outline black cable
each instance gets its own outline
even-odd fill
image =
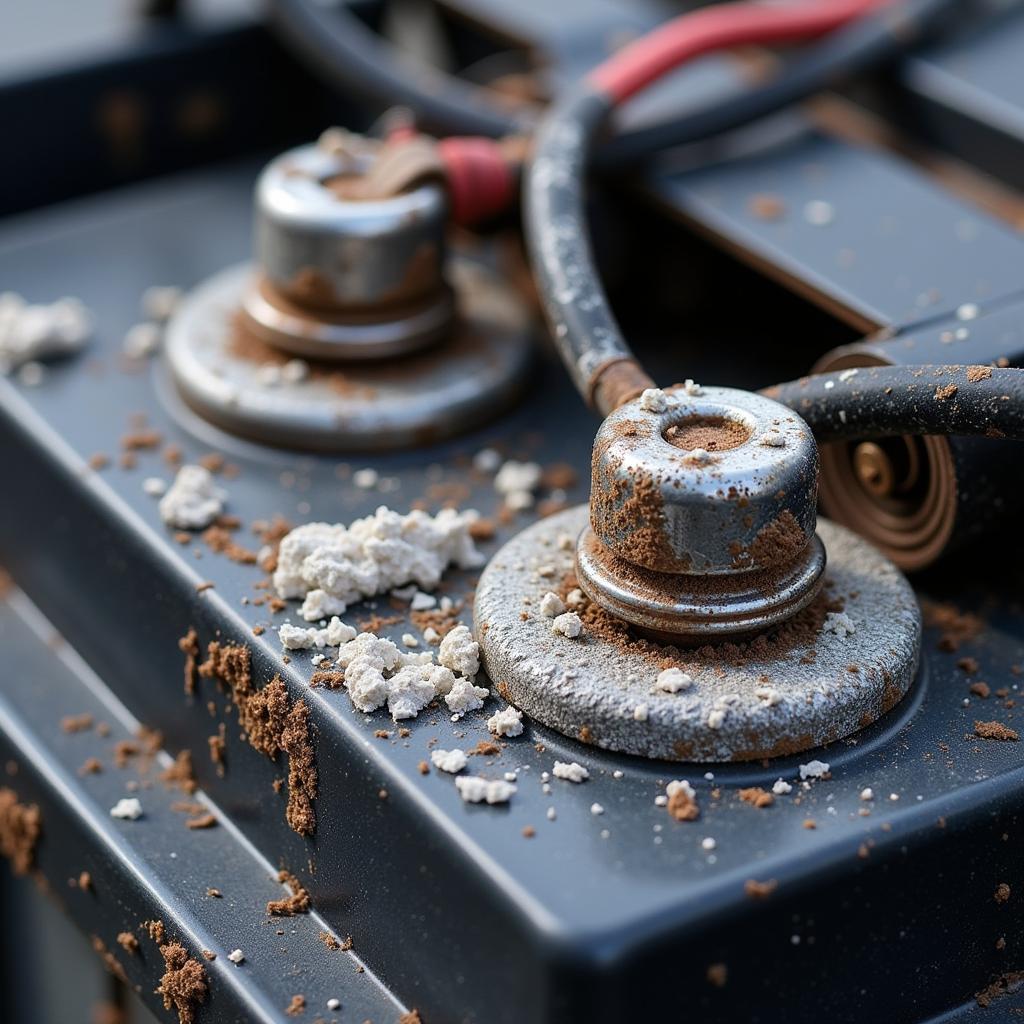
[[[331,8],[314,0],[268,0],[271,20],[287,43],[347,96],[360,96],[382,109],[398,105],[412,109],[421,128],[444,134],[480,135],[494,137],[519,134],[531,126],[496,103],[485,90],[436,69],[412,66],[396,49],[371,30],[342,3]]]
[[[344,94],[362,96],[380,108],[398,105],[412,109],[422,127],[445,134],[500,136],[533,131],[532,116],[527,110],[515,116],[493,99],[489,90],[435,69],[411,67],[398,51],[369,29],[343,2],[331,7],[312,0],[268,0],[271,18],[286,42]],[[743,125],[859,72],[893,58],[918,39],[923,28],[937,16],[956,6],[956,0],[915,0],[895,19],[893,11],[863,19],[847,30],[832,35],[780,72],[778,77],[727,99],[720,105],[668,122],[620,134],[602,145],[595,157],[597,167],[614,168],[630,165],[673,146],[695,141]]]
[[[534,157],[526,176],[524,192],[526,237],[535,277],[556,344],[579,391],[606,413],[601,396],[593,394],[602,368],[617,363],[636,368],[635,360],[609,307],[596,269],[587,229],[584,204],[585,172],[597,137],[613,110],[609,101],[584,85],[560,100],[543,120],[536,136]],[[959,0],[908,0],[895,8],[885,9],[829,36],[805,57],[770,82],[691,115],[644,138],[659,144],[691,142],[740,126],[817,91],[829,81],[828,70],[834,60],[844,72],[860,68],[863,54],[875,63],[893,59],[934,29],[937,18],[954,8]],[[622,141],[622,160],[636,155],[644,147],[638,143]],[[633,374],[637,387],[642,381],[638,372]],[[609,148],[609,159],[615,159],[616,150]]]
[[[851,438],[866,439],[905,435],[937,435],[982,436],[1024,440],[1024,369],[980,366],[956,366],[908,365],[861,368],[817,375],[767,388],[763,393],[797,412],[809,425],[819,441],[825,442]]]

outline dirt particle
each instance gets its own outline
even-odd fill
[[[302,1014],[306,1007],[306,1000],[303,994],[297,994],[292,996],[291,1000],[285,1011],[288,1016],[296,1016]]]
[[[778,880],[772,879],[765,881],[760,881],[753,879],[747,879],[744,884],[744,891],[747,897],[753,899],[764,899],[771,895],[778,887]]]
[[[193,768],[191,751],[183,748],[176,756],[172,764],[160,773],[160,779],[168,789],[177,789],[184,793],[191,795],[196,791],[198,787]]]
[[[1024,971],[1013,971],[1000,976],[974,996],[979,1007],[985,1008],[989,1006],[1000,997],[1019,990],[1024,981]]]
[[[297,877],[282,868],[277,877],[279,882],[287,886],[290,891],[289,896],[275,900],[267,901],[266,910],[269,915],[285,917],[308,913],[311,907],[311,900],[309,894]]]
[[[205,830],[216,826],[218,822],[214,814],[210,813],[206,813],[186,819],[185,824],[188,829],[193,830]]]
[[[123,931],[117,935],[116,940],[119,945],[128,953],[132,955],[137,954],[139,947],[139,942],[136,936],[130,931]]]
[[[994,898],[996,902],[1002,904],[1009,901],[1011,894],[1011,888],[1008,883],[1003,882],[998,884],[994,893]]]
[[[73,734],[90,730],[93,726],[94,720],[91,714],[86,713],[78,715],[72,715],[63,717],[60,722],[60,726],[63,732],[67,734]]]
[[[166,1010],[176,1010],[180,1024],[195,1024],[198,1006],[205,1001],[208,991],[206,970],[197,960],[191,959],[181,943],[174,942],[159,946],[166,967],[156,991],[163,999],[163,1005]]]
[[[679,822],[693,821],[699,819],[699,808],[696,799],[686,787],[676,786],[669,796],[666,806],[667,812],[672,819]]]
[[[190,627],[186,634],[178,640],[178,647],[186,656],[184,670],[184,692],[188,695],[194,694],[196,685],[196,675],[197,663],[200,651],[196,630]]]
[[[13,873],[20,876],[28,873],[34,865],[35,848],[42,832],[42,818],[38,806],[19,803],[15,790],[5,787],[0,787],[0,853],[10,862]]]
[[[747,787],[739,790],[738,795],[740,800],[753,806],[760,809],[771,807],[774,803],[774,796],[768,791],[760,787]]]
[[[708,983],[718,988],[722,988],[726,985],[728,977],[727,965],[723,963],[715,963],[708,966],[706,974]]]
[[[997,721],[974,721],[974,735],[980,738],[1001,741],[1019,741],[1019,736],[1016,731]]]
[[[969,691],[974,695],[986,700],[991,695],[991,690],[988,684],[983,681],[977,681],[969,685]]]

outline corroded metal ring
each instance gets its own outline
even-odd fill
[[[810,603],[820,590],[826,558],[821,540],[815,535],[793,562],[759,573],[734,573],[725,575],[695,574],[686,575],[684,584],[678,574],[659,573],[629,564],[606,550],[589,526],[583,530],[577,546],[575,570],[581,589],[602,607],[650,635],[671,641],[687,637],[698,639],[762,631],[796,614]]]

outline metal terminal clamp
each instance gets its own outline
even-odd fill
[[[649,393],[622,406],[604,420],[594,444],[589,525],[579,537],[575,567],[580,586],[591,599],[641,630],[662,637],[698,639],[764,630],[784,621],[809,604],[819,590],[826,561],[823,545],[815,534],[818,463],[817,446],[807,425],[787,407],[751,392],[722,388],[698,388],[690,385]]]

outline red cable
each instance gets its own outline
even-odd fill
[[[587,76],[588,83],[617,106],[683,63],[701,55],[735,46],[799,41],[827,33],[886,4],[892,0],[802,0],[783,4],[730,3],[686,13],[668,22],[621,50]]]

